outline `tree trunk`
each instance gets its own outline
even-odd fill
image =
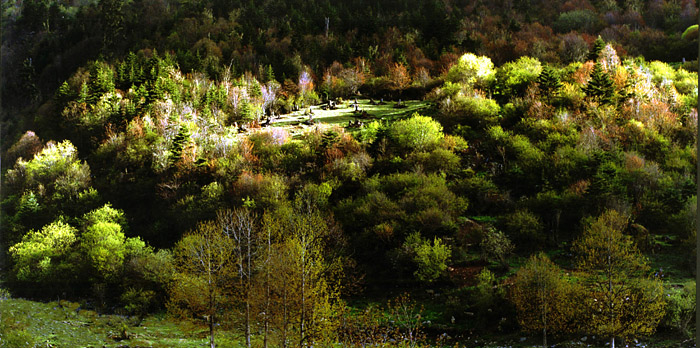
[[[615,336],[611,337],[611,348],[614,348],[615,346],[615,337],[613,337]]]
[[[209,319],[210,339],[210,348],[215,348],[214,335],[214,315],[212,314]]]

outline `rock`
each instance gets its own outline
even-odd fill
[[[587,336],[585,336],[581,338],[580,341],[582,342],[586,342],[587,340]]]

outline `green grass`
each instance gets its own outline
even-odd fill
[[[208,344],[207,330],[202,324],[185,321],[181,322],[162,315],[149,316],[136,327],[134,319],[116,315],[101,315],[91,310],[80,310],[78,304],[61,300],[62,307],[56,302],[43,303],[20,299],[0,299],[0,347],[117,347],[121,346],[174,347],[202,347]],[[237,346],[235,336],[229,332],[220,330],[215,337],[221,347],[230,347]]]
[[[351,121],[358,119],[364,121],[370,121],[376,119],[384,119],[388,120],[406,117],[416,112],[421,112],[429,108],[429,103],[424,101],[416,100],[402,101],[406,108],[394,108],[395,102],[387,102],[383,105],[371,105],[368,99],[358,99],[359,109],[368,112],[369,117],[364,119],[356,117],[352,104],[355,100],[346,101],[339,104],[337,109],[333,110],[324,110],[319,106],[312,106],[311,109],[314,114],[313,118],[318,122],[329,124],[346,125]],[[300,124],[309,118],[303,114],[307,109],[303,109],[302,111],[281,115],[281,119],[273,123],[273,126],[280,127],[291,126]]]

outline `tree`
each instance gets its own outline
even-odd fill
[[[242,295],[244,306],[244,322],[246,346],[250,348],[251,322],[250,317],[252,282],[253,273],[256,261],[255,255],[257,254],[260,242],[255,214],[246,208],[231,210],[222,210],[217,213],[217,223],[220,225],[224,235],[230,240],[233,255],[232,266],[234,267],[239,279],[239,291]]]
[[[480,244],[481,249],[482,259],[487,260],[491,260],[499,262],[500,266],[504,268],[508,268],[508,264],[506,258],[514,250],[514,246],[505,234],[502,232],[493,228],[488,228]]]
[[[427,151],[433,149],[441,141],[444,136],[441,124],[427,116],[422,116],[414,112],[411,118],[394,122],[389,127],[387,134],[389,138],[399,149]]]
[[[212,221],[200,222],[195,229],[184,236],[176,245],[174,249],[176,267],[177,273],[170,289],[170,301],[169,306],[171,311],[204,316],[209,323],[210,347],[215,348],[214,329],[217,314],[221,311],[226,302],[227,285],[232,276],[231,257],[233,250],[233,243],[224,233],[220,225]]]
[[[126,239],[122,228],[127,225],[123,212],[113,208],[108,203],[102,207],[84,215],[83,220],[83,229],[80,238],[80,244],[81,254],[85,257],[86,263],[94,277],[101,281],[112,281],[117,280],[121,272],[126,253],[125,245]]]
[[[506,63],[497,70],[495,74],[495,86],[496,92],[506,99],[523,95],[530,83],[538,78],[542,70],[542,66],[539,60],[531,57],[523,56],[516,61]]]
[[[613,82],[608,73],[604,71],[600,63],[596,62],[592,71],[588,83],[584,86],[582,88],[585,94],[590,98],[603,104],[609,104],[613,102],[613,96],[615,91]]]
[[[331,219],[323,215],[311,205],[297,200],[293,209],[282,209],[274,214],[274,219],[268,216],[265,220],[265,229],[270,229],[269,234],[278,240],[268,246],[269,256],[265,266],[271,268],[263,273],[269,281],[270,303],[263,306],[273,309],[268,312],[275,316],[269,320],[280,330],[280,346],[287,347],[290,340],[296,341],[296,347],[322,345],[324,341],[333,339],[335,320],[334,304],[339,301],[339,283],[342,273],[342,263],[339,257],[330,253],[331,245],[341,241],[340,236]]]
[[[190,132],[186,124],[182,124],[179,129],[177,135],[173,138],[172,145],[170,149],[170,153],[169,160],[173,163],[177,163],[182,159],[183,153],[187,146],[191,142],[190,136]]]
[[[547,333],[564,333],[571,329],[571,322],[575,317],[575,305],[573,301],[571,286],[562,277],[561,270],[543,252],[530,257],[527,263],[517,272],[511,294],[511,299],[515,305],[518,312],[518,320],[522,328],[528,331],[534,331],[541,330],[543,337],[543,347],[547,347]]]
[[[30,231],[23,237],[22,241],[10,247],[9,252],[14,264],[14,272],[17,279],[24,281],[47,282],[67,278],[67,272],[74,268],[69,262],[69,254],[77,238],[78,230],[60,219],[45,226],[40,231]]]
[[[542,70],[537,79],[537,81],[541,95],[543,96],[545,100],[550,101],[555,97],[559,95],[559,92],[563,86],[559,78],[551,67],[547,65]]]
[[[591,48],[587,57],[587,60],[596,61],[598,60],[599,55],[604,48],[605,46],[605,41],[600,37],[602,36],[598,36],[596,40],[594,42],[592,48]]]
[[[427,240],[421,238],[419,232],[415,232],[408,236],[404,244],[407,248],[411,250],[413,260],[417,266],[417,270],[413,273],[419,280],[430,284],[444,274],[447,268],[447,263],[451,256],[451,248],[443,242],[441,238],[435,237],[432,244]]]
[[[587,326],[595,334],[610,337],[612,347],[614,348],[615,338],[652,334],[664,314],[663,292],[660,281],[643,278],[648,268],[645,258],[634,245],[629,236],[622,234],[628,224],[628,218],[615,210],[607,210],[586,227],[582,236],[574,244],[573,249],[578,256],[577,264],[580,269],[587,272],[586,283],[588,294],[586,301]]]
[[[460,57],[457,63],[450,68],[445,78],[448,81],[456,83],[464,83],[471,86],[484,84],[487,81],[492,78],[495,72],[494,70],[494,66],[490,58],[483,56],[477,56],[471,53],[467,53]]]

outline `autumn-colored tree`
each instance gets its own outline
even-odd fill
[[[629,236],[622,234],[628,224],[628,217],[614,210],[607,210],[587,226],[582,236],[574,244],[573,249],[578,255],[578,267],[588,273],[585,282],[587,288],[585,328],[598,335],[610,337],[611,347],[615,346],[615,337],[629,337],[652,334],[664,314],[663,290],[660,281],[645,278],[645,273],[648,269],[646,258],[639,252]]]
[[[404,64],[396,63],[391,66],[388,72],[388,76],[390,83],[391,88],[396,91],[400,91],[408,87],[411,82],[411,78],[409,74],[408,70]]]

